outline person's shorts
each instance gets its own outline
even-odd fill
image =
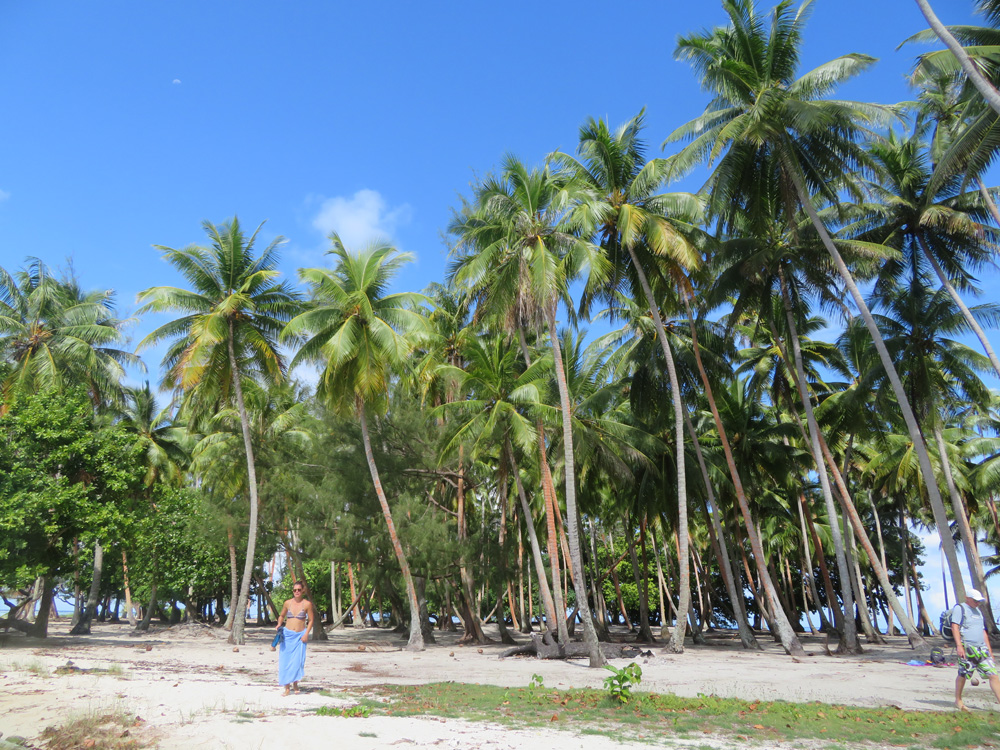
[[[960,677],[971,678],[976,672],[985,679],[1000,674],[993,660],[985,649],[974,646],[965,646],[965,657],[959,660],[958,672]]]

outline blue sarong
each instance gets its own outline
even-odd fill
[[[280,631],[283,637],[279,645],[279,665],[278,682],[282,687],[303,680],[307,644],[302,641],[303,632],[296,632],[283,626]]]

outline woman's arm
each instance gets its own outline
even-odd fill
[[[281,628],[285,619],[286,614],[288,607],[288,601],[286,600],[283,605],[278,617],[276,626],[276,630]]]
[[[307,619],[306,626],[303,631],[302,641],[307,641],[312,628],[315,616],[313,606],[311,601],[306,601],[306,607]]]

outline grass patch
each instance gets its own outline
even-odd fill
[[[35,659],[27,662],[13,661],[6,666],[6,671],[21,672],[27,672],[39,677],[50,677],[50,672],[40,660]]]
[[[757,742],[808,740],[830,741],[830,746],[887,743],[903,747],[936,748],[982,747],[1000,749],[1000,712],[975,712],[971,713],[907,711],[890,708],[859,708],[816,703],[765,702],[706,696],[695,698],[636,692],[626,705],[612,699],[606,691],[587,689],[568,690],[496,687],[458,683],[436,683],[414,686],[385,685],[377,690],[388,702],[370,704],[373,712],[404,716],[426,714],[527,726],[549,725],[621,738],[623,732],[633,739],[653,739],[664,736],[698,737],[708,733]]]
[[[366,702],[364,703],[345,707],[327,706],[323,706],[315,710],[317,715],[324,716],[340,716],[350,718],[367,718],[373,713],[373,707]]]
[[[48,727],[42,733],[41,738],[46,741],[46,750],[75,750],[79,748],[90,748],[94,750],[137,750],[151,746],[149,742],[141,736],[143,720],[119,710],[105,710],[95,712],[72,720],[59,727]]]

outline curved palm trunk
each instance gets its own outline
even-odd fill
[[[554,595],[556,617],[555,628],[560,643],[564,644],[569,642],[569,634],[565,616],[566,608],[562,593],[562,582],[559,561],[558,534],[556,523],[556,500],[554,484],[547,456],[542,419],[537,420],[537,436],[544,503],[545,503],[547,546],[551,570],[552,580],[551,591]],[[518,327],[519,344],[526,364],[529,368],[532,362],[523,329]],[[544,572],[544,568],[539,569]]]
[[[947,514],[939,491],[926,445],[900,379],[874,319],[851,273],[836,247],[811,201],[799,174],[795,169],[789,169],[787,173],[792,181],[800,202],[818,233],[825,248],[830,255],[861,314],[868,329],[899,406],[916,453],[943,549],[948,563],[955,595],[958,600],[965,599],[965,587],[954,543],[950,535]]]
[[[230,608],[225,624],[225,630],[231,631],[235,621],[235,616],[239,594],[239,585],[237,555],[233,530],[229,527],[227,530],[230,565],[230,583],[231,587]]]
[[[800,493],[798,497],[797,509],[800,522],[800,528],[803,556],[804,576],[807,580],[809,590],[820,620],[820,631],[825,632],[829,630],[830,624],[821,604],[815,579],[815,569],[813,565],[808,533],[803,508],[805,500],[804,495]]]
[[[530,506],[520,479],[519,470],[508,438],[505,438],[505,449],[514,479],[528,535],[538,582],[540,595],[546,614],[546,630],[553,633],[557,621],[555,605],[544,566],[542,555],[534,525]]]
[[[941,22],[934,12],[928,0],[916,0],[916,3],[936,35],[955,56],[969,79],[993,110],[1000,114],[1000,93],[982,73],[962,46]]]
[[[993,634],[996,630],[996,624],[990,605],[984,572],[978,552],[978,546],[970,526],[965,506],[955,484],[947,449],[940,422],[935,422],[933,432],[939,455],[941,467],[945,478],[955,518],[960,534],[973,584],[988,599],[983,608],[987,614],[985,618],[987,631]]]
[[[980,178],[976,177],[975,181],[981,196],[990,214],[995,222],[1000,226],[1000,211],[985,185]]]
[[[561,402],[565,469],[565,495],[567,515],[566,530],[568,538],[573,583],[584,633],[584,640],[587,645],[591,667],[603,666],[606,662],[598,640],[587,596],[587,589],[584,577],[579,536],[579,527],[575,487],[575,468],[570,401],[561,349],[558,339],[555,314],[555,301],[552,301],[547,310],[550,338],[554,356],[557,385]]]
[[[848,489],[842,473],[836,462],[821,431],[818,436],[821,449],[827,465],[837,487],[843,510],[850,522],[855,535],[860,542],[865,552],[881,588],[892,611],[897,617],[907,635],[911,647],[915,649],[924,648],[926,644],[914,622],[904,609],[903,605],[896,596],[888,577],[888,572],[880,557],[872,544]]]
[[[762,545],[756,529],[728,438],[721,419],[710,383],[701,358],[699,345],[689,303],[685,296],[685,303],[688,307],[689,322],[692,335],[693,351],[696,363],[722,447],[743,519],[758,575],[763,585],[767,608],[773,615],[773,624],[779,640],[788,654],[796,657],[805,656],[805,651],[779,603],[773,582],[767,570]]]
[[[679,382],[672,353],[649,282],[632,246],[627,248],[634,269],[641,284],[665,359],[672,393],[675,435],[675,456],[677,476],[677,488],[679,552],[679,594],[678,613],[686,613],[691,605],[687,504],[684,435],[684,411],[681,399]],[[682,653],[684,648],[684,638],[686,630],[686,618],[679,614],[669,645],[669,650],[674,653]]]
[[[253,571],[258,523],[259,500],[254,455],[251,440],[248,414],[246,409],[233,341],[234,325],[230,319],[229,328],[228,351],[233,382],[239,412],[246,457],[248,476],[248,485],[250,497],[250,513],[246,556],[238,599],[233,616],[233,626],[227,642],[239,645],[245,643],[244,630],[250,583]]]
[[[719,520],[716,499],[697,435],[691,422],[689,415],[685,414],[685,422],[695,448],[695,452],[706,488],[707,498],[707,512],[714,537],[717,541],[720,551],[720,568],[733,608],[739,635],[743,647],[749,649],[760,649],[746,616],[742,592],[737,589],[726,537]]]
[[[397,560],[400,566],[410,608],[409,636],[407,650],[412,651],[421,651],[425,648],[421,625],[420,606],[412,575],[393,520],[390,508],[383,490],[371,445],[367,421],[363,402],[359,398],[355,404],[362,432],[365,453],[376,494],[380,504]]]
[[[923,254],[933,268],[940,282],[955,302],[969,326],[978,338],[997,374],[1000,378],[1000,361],[994,351],[984,331],[950,281],[937,261],[930,252],[923,235],[918,233],[918,240]],[[987,195],[985,188],[981,186],[982,192]]]
[[[828,474],[825,469],[818,436],[819,432],[810,397],[806,390],[806,382],[799,338],[792,310],[792,304],[783,272],[779,270],[780,287],[794,360],[796,388],[805,411],[810,449],[820,481],[825,507],[829,518],[841,586],[841,595],[845,617],[842,638],[838,651],[842,650],[852,653],[861,653],[856,626],[853,616],[854,605],[850,583],[850,569],[847,562],[843,536],[840,531],[839,518],[833,498]]]

